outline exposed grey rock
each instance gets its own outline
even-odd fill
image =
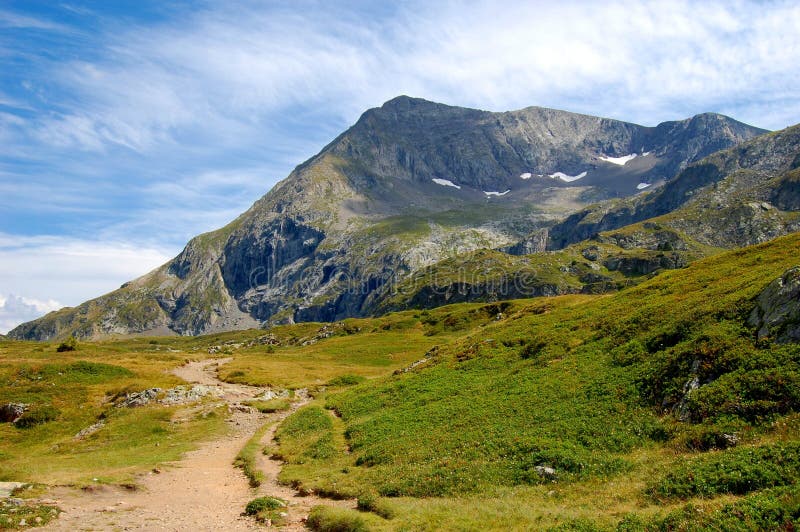
[[[538,465],[534,467],[534,471],[540,476],[545,479],[549,480],[553,480],[557,479],[557,473],[555,469],[549,466],[543,465]]]
[[[5,422],[12,423],[19,419],[28,407],[28,404],[18,403],[8,403],[0,406],[0,422]]]
[[[154,388],[148,389],[138,392],[127,393],[123,400],[116,404],[116,408],[130,408],[144,406],[156,400],[159,395],[162,391],[162,388]]]
[[[756,328],[759,339],[768,338],[780,343],[800,342],[800,265],[788,270],[779,278],[769,284],[756,299],[756,306],[751,313],[748,320],[749,325]]]
[[[81,440],[99,431],[105,426],[105,421],[101,420],[83,429],[76,434],[73,439],[77,440]]]
[[[266,401],[279,398],[287,398],[291,395],[288,390],[276,390],[268,389],[263,392],[254,398],[255,400]]]
[[[166,390],[164,396],[159,402],[165,405],[173,405],[184,404],[198,401],[206,397],[223,397],[224,391],[221,387],[195,384],[191,386],[183,385]]]
[[[26,484],[19,482],[0,482],[0,499],[6,498],[10,497],[13,491],[24,486]]]
[[[688,167],[662,187],[649,193],[615,202],[602,203],[579,211],[549,229],[548,249],[558,249],[589,238],[603,231],[609,231],[651,218],[669,215],[658,222],[665,227],[682,232],[704,244],[729,248],[760,243],[798,229],[796,221],[782,211],[800,211],[800,174],[795,163],[800,150],[800,126],[794,126],[773,134],[761,136],[710,156]]]

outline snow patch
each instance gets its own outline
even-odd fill
[[[532,174],[528,172],[524,173],[522,173],[519,177],[524,180],[530,179],[532,176]]]
[[[560,172],[556,172],[552,174],[549,174],[549,177],[554,178],[560,179],[565,182],[572,182],[580,179],[586,176],[587,172],[586,171],[574,176],[568,175],[564,173]]]
[[[620,157],[600,156],[599,159],[616,165],[624,166],[628,162],[633,159],[637,157],[637,154],[630,154]]]
[[[490,191],[484,191],[484,193],[487,197],[492,196],[499,196],[497,197],[503,196],[509,193],[511,189],[509,189],[505,191],[501,193],[502,192]]]
[[[437,178],[433,178],[432,181],[437,184],[439,185],[452,187],[457,189],[461,189],[461,186],[455,184],[451,181],[446,179]]]
[[[651,186],[651,184],[649,183],[639,183],[636,188],[638,189],[636,190],[642,190],[646,188]]]

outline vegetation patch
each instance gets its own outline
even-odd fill
[[[287,398],[274,398],[276,399],[264,400],[257,400],[247,401],[242,403],[253,408],[262,413],[273,413],[288,410],[291,406],[291,401]]]
[[[56,408],[50,405],[42,405],[33,408],[23,413],[23,415],[14,422],[15,426],[22,429],[28,429],[57,419],[61,412]]]
[[[248,441],[237,455],[234,461],[234,465],[242,470],[247,477],[251,487],[255,488],[261,485],[264,480],[264,473],[257,466],[257,454],[261,446],[261,441],[272,423],[267,423],[259,428]]]
[[[794,484],[800,476],[800,442],[787,442],[757,447],[744,447],[692,458],[665,475],[648,488],[648,494],[659,499],[699,497],[709,497],[720,494],[744,495],[762,489]]]
[[[310,530],[317,532],[366,532],[370,529],[364,517],[357,512],[352,510],[327,506],[316,506],[310,511],[306,524]]]
[[[38,504],[32,501],[15,502],[7,499],[0,499],[0,529],[5,530],[15,530],[35,527],[44,526],[54,519],[57,518],[61,510],[55,506]]]
[[[249,501],[245,508],[244,514],[250,516],[255,517],[258,522],[267,523],[271,526],[282,526],[285,522],[285,516],[280,514],[285,514],[286,501],[273,497],[260,497]]]

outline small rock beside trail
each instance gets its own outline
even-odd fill
[[[137,392],[128,393],[123,400],[116,405],[117,408],[121,408],[125,407],[130,408],[144,406],[155,400],[162,391],[162,388],[152,388]]]
[[[167,390],[164,397],[160,400],[160,404],[171,405],[183,404],[196,401],[208,396],[219,397],[224,396],[224,391],[218,386],[195,385],[191,386],[180,386]]]
[[[12,493],[15,489],[23,487],[25,483],[17,482],[0,482],[0,499],[6,498],[10,497]]]

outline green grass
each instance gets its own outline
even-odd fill
[[[291,401],[286,398],[276,398],[269,400],[259,400],[245,401],[244,404],[257,410],[262,413],[273,413],[288,410],[291,406]]]
[[[682,474],[703,463],[709,472],[721,465],[705,455],[683,470],[684,453],[726,447],[724,435],[731,431],[741,442],[768,442],[796,409],[800,356],[798,346],[776,346],[756,341],[744,324],[758,292],[788,268],[797,264],[798,234],[766,244],[705,259],[683,270],[664,273],[640,285],[607,297],[573,296],[510,303],[500,319],[488,319],[479,305],[445,307],[417,315],[429,337],[448,335],[426,364],[416,369],[328,393],[325,404],[342,418],[326,418],[319,405],[300,410],[284,425],[316,427],[281,440],[278,452],[290,459],[281,477],[286,482],[338,496],[358,496],[366,491],[379,501],[391,501],[400,527],[457,529],[475,527],[490,517],[502,527],[614,527],[630,512],[645,520],[682,507],[675,502],[646,499],[655,479],[681,486]],[[794,470],[788,458],[768,453],[749,465],[766,477],[750,477],[754,493],[772,486],[793,485]],[[720,499],[750,492],[730,489],[732,480],[708,475],[708,494],[696,486],[680,496]],[[747,446],[722,452],[745,474],[747,452],[760,448]],[[469,501],[484,501],[497,496],[499,505],[480,505],[466,518],[460,514]],[[527,509],[497,519],[503,504],[522,503]],[[683,386],[696,375],[703,386],[683,398]],[[791,448],[799,433],[794,426],[779,436]]]
[[[138,339],[79,344],[74,352],[56,353],[57,343],[0,342],[0,402],[23,402],[48,413],[28,428],[0,424],[0,479],[81,484],[91,478],[119,482],[152,465],[173,459],[222,428],[222,416],[211,413],[172,423],[186,414],[176,407],[111,408],[108,400],[129,391],[179,384],[165,370],[206,354],[210,346],[222,346],[234,360],[220,369],[225,380],[292,389],[312,388],[314,401],[286,418],[277,431],[277,446],[269,450],[286,462],[279,481],[330,498],[358,498],[360,511],[316,508],[309,523],[321,531],[365,526],[371,530],[688,530],[735,527],[750,530],[784,528],[798,520],[797,447],[800,436],[800,348],[759,341],[745,324],[757,293],[797,262],[800,235],[792,235],[767,244],[711,257],[610,295],[581,295],[487,303],[466,303],[329,324],[308,323],[271,328],[278,345],[261,345],[264,330],[214,334],[205,337]],[[254,437],[240,455],[254,473],[260,437]],[[84,440],[73,440],[74,434],[103,417],[107,426]],[[289,404],[280,399],[252,404],[269,411]],[[685,384],[696,377],[701,387],[685,395]],[[268,520],[280,509],[259,509]]]
[[[79,343],[75,351],[56,353],[57,344],[7,341],[0,348],[0,403],[17,402],[28,404],[30,408],[16,424],[0,423],[0,480],[68,484],[89,484],[96,478],[103,482],[130,482],[137,473],[162,463],[175,460],[202,440],[224,431],[223,416],[210,406],[194,414],[186,414],[181,407],[150,406],[136,409],[114,408],[111,399],[124,393],[154,387],[169,388],[183,382],[164,371],[184,362],[188,354],[158,351],[146,339],[122,342]],[[74,439],[77,433],[101,419],[106,423],[99,431],[83,439]]]
[[[237,455],[234,461],[234,465],[242,470],[245,475],[248,479],[250,487],[255,488],[259,486],[263,483],[265,477],[263,472],[257,468],[257,454],[261,448],[261,441],[272,423],[266,423],[256,430],[253,435]]]
[[[58,516],[60,511],[57,507],[50,505],[43,505],[34,503],[26,502],[20,505],[14,504],[6,500],[0,500],[0,530],[16,530],[34,527],[44,526]]]
[[[281,526],[286,520],[279,514],[283,513],[287,505],[285,501],[274,497],[260,497],[249,501],[245,508],[244,514],[255,517],[257,521],[264,523],[269,522],[269,526]]]
[[[315,506],[310,513],[306,523],[309,529],[316,532],[366,532],[370,530],[366,520],[362,515],[352,510],[325,506]]]

